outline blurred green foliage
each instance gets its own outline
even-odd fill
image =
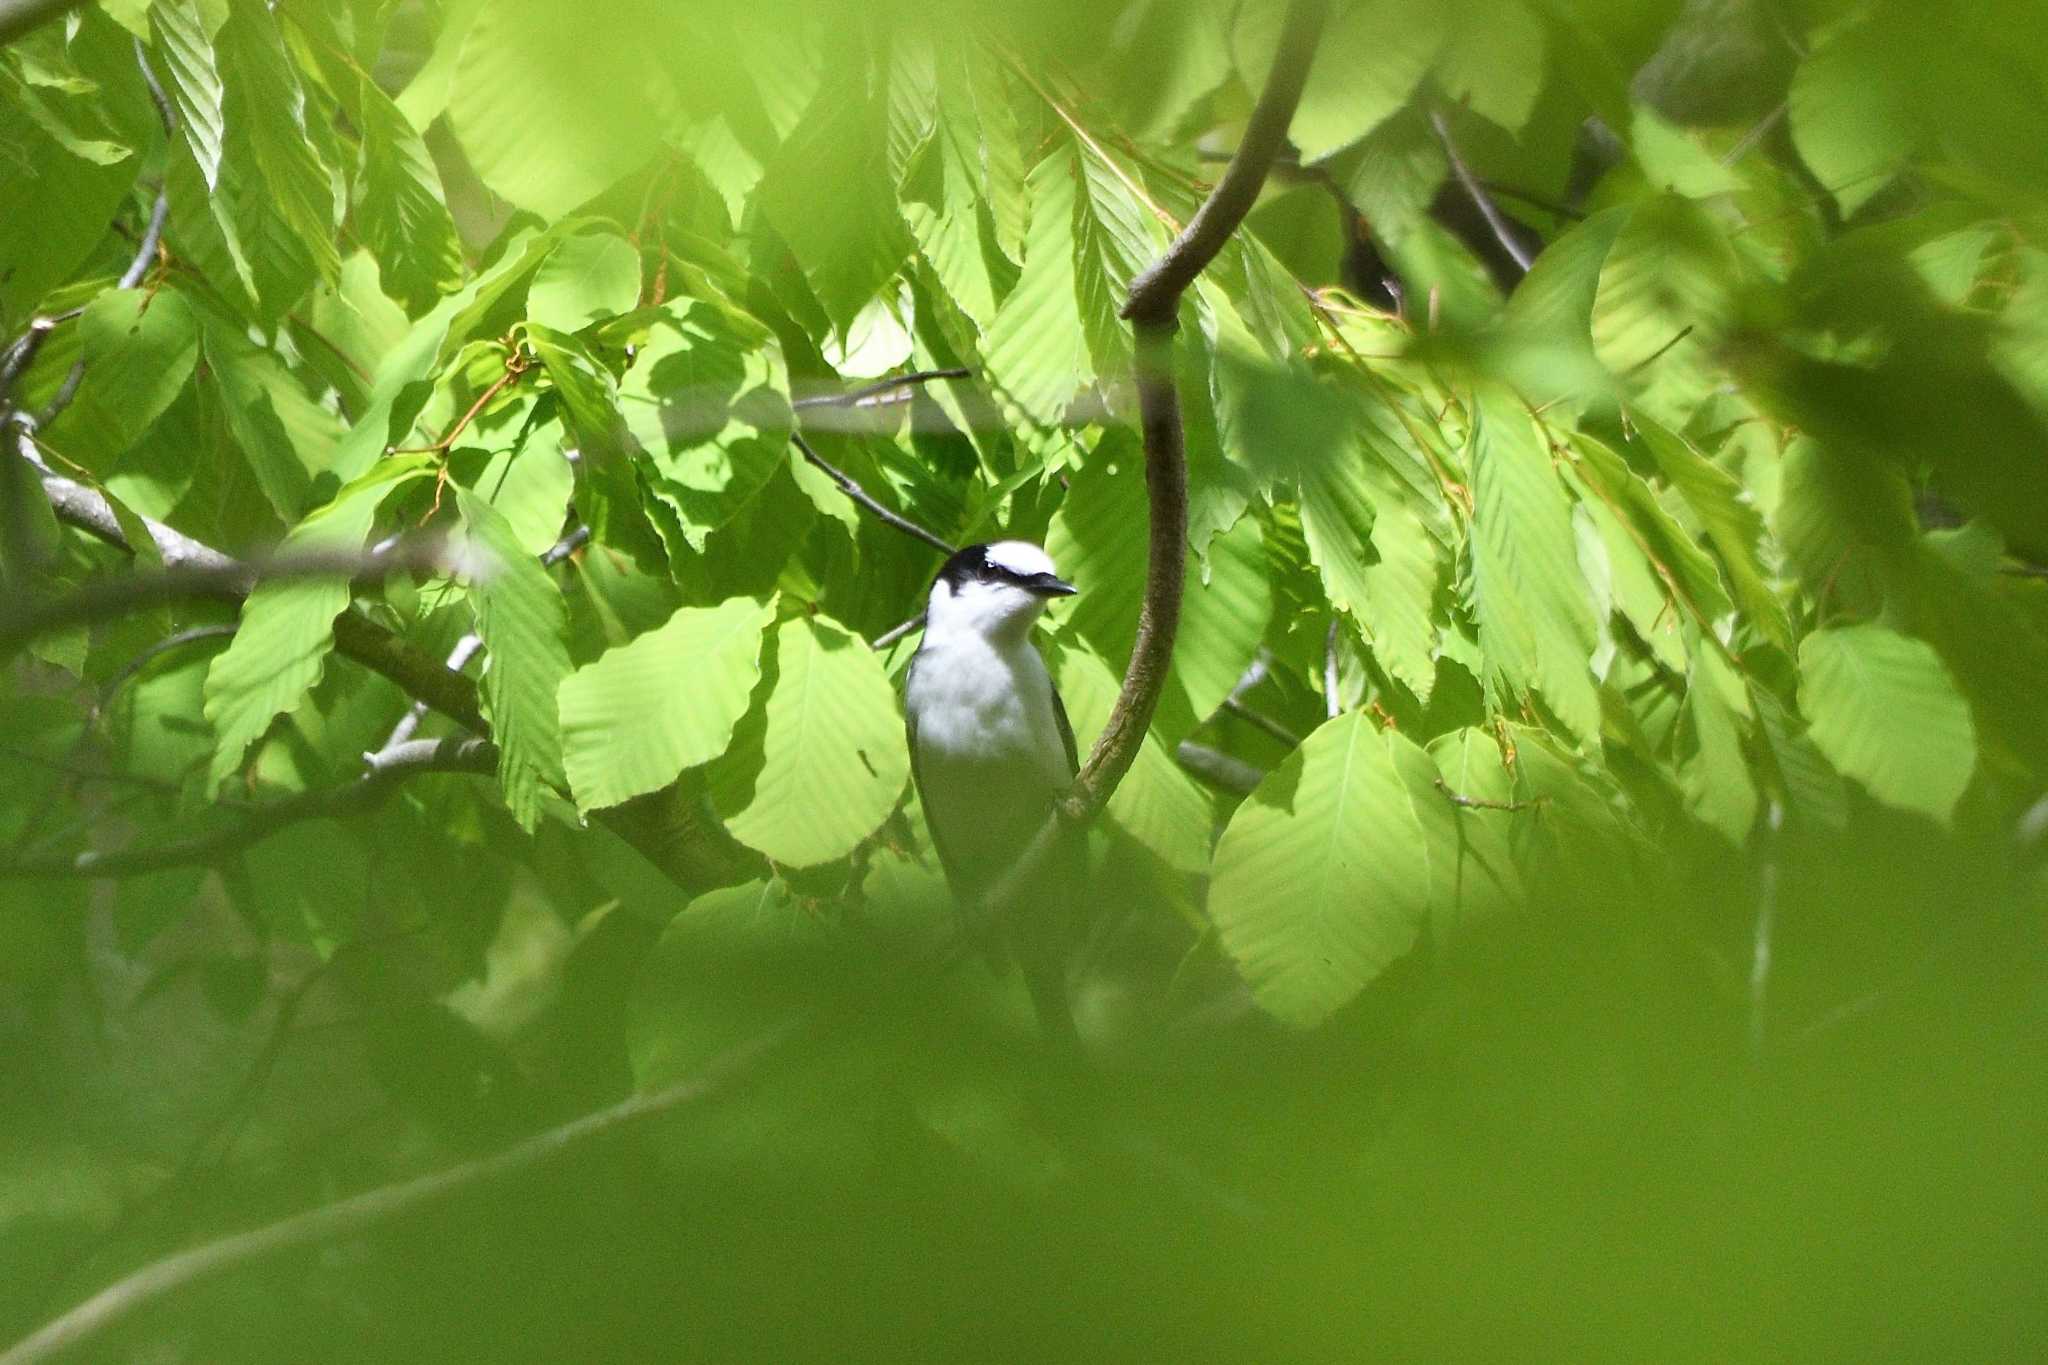
[[[1344,0],[1260,207],[1184,301],[1176,347],[1192,486],[1188,607],[1154,734],[1094,833],[1089,933],[1071,968],[1095,1074],[1077,1083],[1042,1057],[1017,973],[927,968],[953,924],[908,776],[895,689],[916,639],[869,645],[918,611],[939,552],[866,515],[790,438],[944,540],[1041,539],[1083,593],[1053,612],[1044,643],[1084,746],[1103,727],[1135,626],[1146,518],[1122,292],[1198,204],[1259,90],[1279,29],[1274,4],[658,4],[651,0],[103,0],[0,50],[0,343],[58,319],[0,404],[8,429],[6,595],[25,604],[127,572],[130,557],[52,516],[15,447],[105,495],[149,568],[147,518],[236,556],[445,534],[474,572],[307,579],[48,634],[0,666],[0,1338],[176,1247],[464,1158],[697,1069],[799,1012],[826,1022],[717,1106],[347,1244],[242,1271],[142,1315],[81,1359],[2020,1359],[2039,1352],[2048,1107],[2048,10],[2023,0],[1944,8],[1905,0]],[[359,789],[414,699],[347,644],[373,625],[437,662],[467,634],[495,775],[435,771]],[[1199,785],[1186,742],[1262,774],[1250,794]],[[969,374],[822,402],[909,370]],[[161,196],[164,238],[121,287]]]

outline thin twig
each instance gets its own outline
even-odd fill
[[[1327,717],[1334,718],[1343,712],[1339,676],[1340,619],[1333,616],[1326,636],[1323,681]]]
[[[792,431],[790,438],[807,461],[824,473],[848,497],[884,524],[915,538],[949,555],[955,552],[956,547],[934,533],[902,516],[878,501],[849,476],[822,458],[801,433]]]
[[[817,408],[858,406],[872,399],[933,381],[972,378],[973,370],[963,367],[915,371],[882,379],[843,394],[806,396],[792,401],[791,408],[799,410]]]
[[[1301,745],[1301,737],[1275,719],[1231,696],[1224,701],[1223,709],[1265,733],[1276,741],[1290,748]]]
[[[1525,274],[1532,267],[1534,258],[1525,246],[1520,243],[1490,195],[1465,161],[1456,144],[1447,121],[1440,110],[1433,110],[1430,115],[1432,125],[1445,151],[1455,175],[1487,223],[1500,245]]]
[[[1624,376],[1632,376],[1653,364],[1691,335],[1696,329],[1696,325],[1688,323],[1673,336],[1649,355],[1631,365],[1623,372]]]
[[[1527,801],[1515,802],[1501,802],[1466,796],[1454,791],[1440,776],[1433,783],[1453,806],[1463,809],[1483,810],[1516,813],[1539,809],[1549,801],[1548,796],[1537,796]]]
[[[500,392],[516,381],[534,365],[515,347],[509,352],[505,361],[505,372],[486,388],[482,393],[440,439],[426,446],[390,449],[387,455],[430,454],[441,454],[448,451],[466,428]]]
[[[238,628],[231,624],[220,623],[193,627],[182,630],[153,643],[127,662],[100,690],[100,704],[103,708],[125,683],[162,655],[202,641],[232,637]]]
[[[925,613],[920,614],[903,622],[885,632],[874,640],[871,647],[877,651],[885,650],[910,634],[923,628],[925,621]]]

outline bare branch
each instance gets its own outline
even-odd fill
[[[923,628],[926,616],[921,612],[916,616],[905,621],[885,632],[873,641],[871,647],[877,651],[885,650],[910,634]]]
[[[411,740],[431,708],[425,700],[416,700],[387,737],[383,749],[387,750]],[[459,674],[482,647],[481,637],[473,633],[462,635],[450,653],[445,664],[447,671]]]
[[[1213,748],[1184,740],[1176,747],[1176,759],[1190,774],[1211,787],[1239,794],[1250,794],[1264,778],[1265,773],[1258,768]]]
[[[1298,747],[1302,741],[1299,735],[1264,713],[1233,697],[1226,699],[1223,709],[1266,734],[1277,742],[1289,747]]]
[[[290,824],[359,812],[382,802],[400,779],[426,772],[494,772],[497,752],[488,742],[473,738],[413,742],[380,752],[364,776],[345,786],[309,792],[254,809],[232,824],[199,836],[168,844],[106,852],[90,850],[67,856],[0,862],[0,879],[131,876],[175,867],[208,864],[249,847]]]
[[[856,407],[884,396],[937,380],[973,378],[973,370],[962,367],[916,371],[885,378],[843,394],[806,396],[792,401],[791,408],[799,410],[832,407]]]
[[[1217,255],[1254,204],[1283,145],[1310,68],[1327,14],[1324,0],[1290,0],[1273,66],[1237,149],[1212,191],[1162,256],[1133,280],[1121,315],[1128,321],[1170,326],[1186,289]]]
[[[460,567],[440,543],[402,544],[370,553],[296,552],[261,561],[235,562],[219,566],[183,565],[95,580],[67,593],[38,599],[0,612],[0,659],[36,638],[61,629],[113,619],[158,606],[195,600],[240,601],[259,583],[294,579],[379,576],[402,569],[450,572]]]
[[[1514,802],[1502,802],[1466,796],[1456,792],[1440,777],[1434,780],[1435,786],[1453,806],[1463,809],[1482,810],[1515,813],[1541,809],[1550,799],[1546,796],[1538,796],[1528,801]]]
[[[1458,150],[1447,121],[1441,111],[1432,111],[1430,119],[1458,180],[1479,211],[1503,249],[1525,274],[1531,268],[1534,258],[1527,248],[1519,241],[1485,187],[1477,178]]]
[[[571,530],[540,556],[542,567],[552,567],[570,558],[590,541],[592,534],[590,526],[583,525]]]
[[[900,515],[871,496],[853,479],[821,457],[801,433],[791,432],[791,439],[806,460],[821,471],[852,500],[884,524],[925,543],[949,556],[957,548],[934,533]]]
[[[1273,66],[1235,155],[1212,191],[1161,257],[1134,279],[1121,315],[1134,324],[1134,375],[1143,441],[1149,507],[1148,566],[1131,659],[1107,723],[1071,789],[1001,881],[986,896],[1000,915],[1051,853],[1065,826],[1086,825],[1100,811],[1137,756],[1167,678],[1183,598],[1187,549],[1187,474],[1179,398],[1173,370],[1173,335],[1182,294],[1223,248],[1257,198],[1292,120],[1326,17],[1326,0],[1290,0]]]

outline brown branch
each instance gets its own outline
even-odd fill
[[[426,446],[392,449],[386,452],[390,455],[425,454],[442,454],[448,451],[461,434],[494,398],[508,386],[514,383],[533,366],[516,347],[508,354],[504,363],[505,372],[485,389],[482,393],[440,439]]]
[[[1216,789],[1246,796],[1254,791],[1266,775],[1263,770],[1216,749],[1189,741],[1183,741],[1176,747],[1175,756],[1178,764],[1196,779]]]
[[[597,818],[685,891],[692,894],[744,880],[759,870],[759,858],[735,843],[715,821],[671,793],[656,793],[599,813]],[[394,682],[402,689],[480,736],[487,733],[475,683],[358,612],[345,611],[334,621],[336,651]],[[41,481],[58,520],[123,549],[130,548],[105,498],[90,488],[44,470]],[[162,524],[143,520],[167,568],[182,566],[246,572],[242,563]]]
[[[1131,657],[1109,719],[1071,788],[1006,875],[988,893],[987,902],[1000,916],[1050,855],[1066,827],[1084,826],[1098,814],[1137,756],[1167,679],[1183,599],[1187,548],[1187,474],[1180,406],[1173,365],[1173,339],[1181,296],[1224,247],[1254,203],[1283,144],[1318,44],[1326,14],[1326,0],[1290,0],[1273,66],[1237,150],[1217,184],[1163,254],[1134,279],[1120,315],[1133,323],[1135,383],[1143,442],[1150,519],[1146,581]]]
[[[1131,322],[1171,326],[1183,293],[1222,249],[1255,202],[1282,147],[1312,63],[1326,16],[1325,0],[1290,0],[1272,68],[1238,147],[1217,184],[1164,254],[1133,280],[1121,315]]]
[[[449,571],[451,564],[445,549],[437,544],[429,546],[400,545],[372,553],[295,552],[260,561],[236,562],[217,566],[185,565],[94,580],[65,593],[40,598],[0,612],[0,660],[35,639],[64,628],[100,623],[156,607],[197,600],[239,602],[260,582],[315,578],[380,576],[395,570]]]

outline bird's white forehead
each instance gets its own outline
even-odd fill
[[[991,564],[1014,573],[1025,576],[1054,573],[1054,567],[1050,558],[1040,546],[1026,541],[1011,540],[992,543],[986,548],[986,558]]]

